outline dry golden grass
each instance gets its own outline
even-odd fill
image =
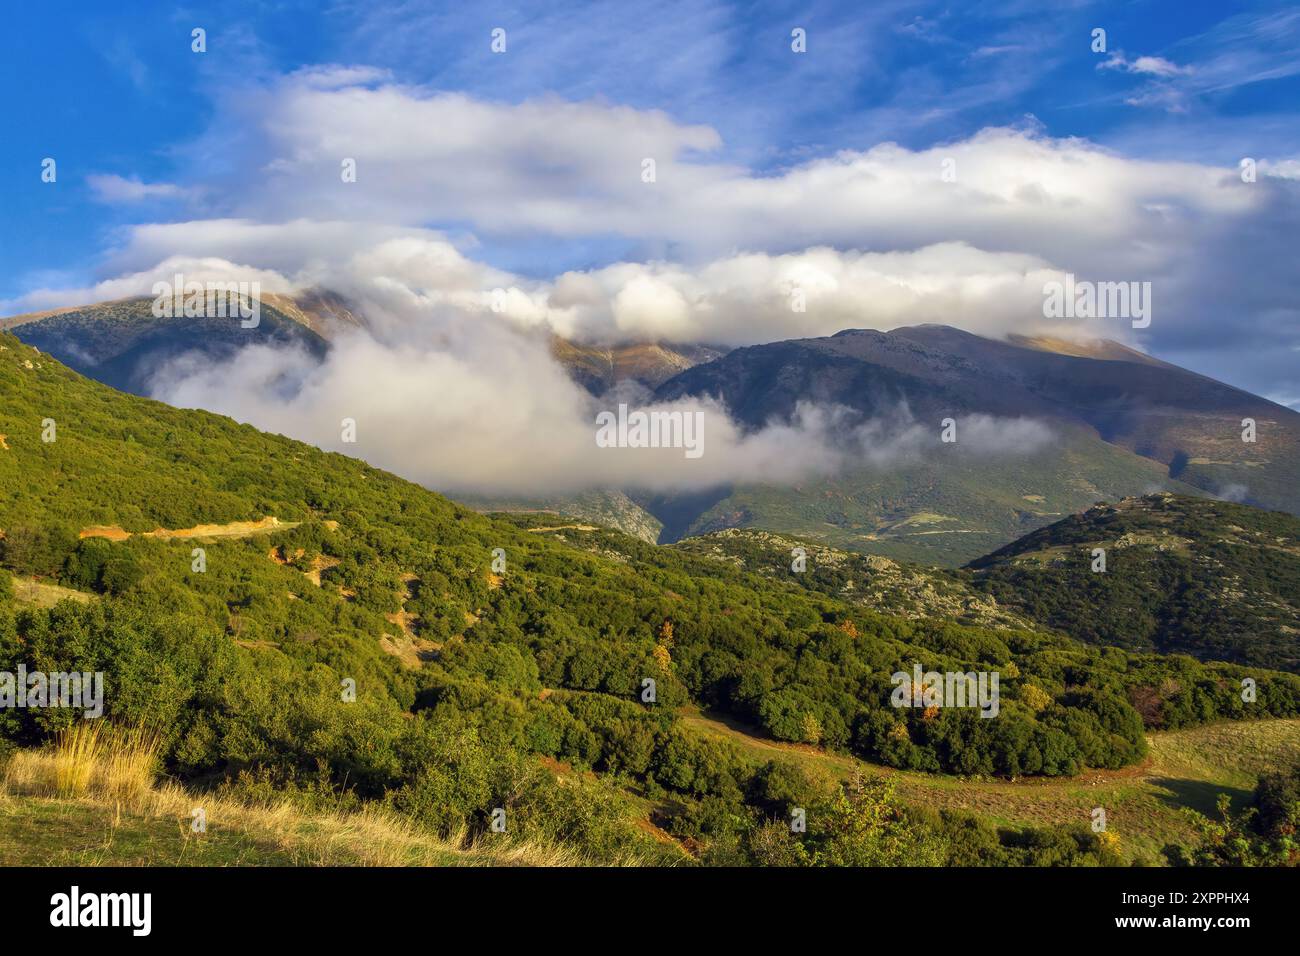
[[[65,587],[30,576],[14,575],[11,580],[15,600],[20,603],[31,604],[44,608],[51,608],[60,601],[69,599],[82,603],[89,603],[98,599],[97,595]]]
[[[247,845],[261,848],[265,862],[296,865],[427,866],[574,866],[592,863],[565,846],[487,836],[472,842],[464,831],[440,838],[385,808],[373,807],[350,813],[309,813],[287,801],[253,802],[208,793],[196,794],[156,776],[157,738],[147,732],[86,721],[61,734],[49,748],[15,752],[0,779],[0,812],[20,815],[26,802],[64,805],[79,812],[90,811],[108,834],[104,845],[112,847],[112,833],[127,824],[156,823],[160,833],[175,833],[176,846],[165,847],[168,863],[192,846],[195,857],[202,857],[200,843],[216,834],[238,834],[245,846],[238,860],[215,862],[258,863],[260,854],[247,852]],[[123,860],[109,851],[102,862],[147,864],[160,861],[136,856]],[[202,809],[208,829],[203,833],[193,832],[192,823],[196,809]],[[622,863],[634,866],[641,861],[630,858]]]
[[[124,729],[86,720],[59,732],[53,747],[40,751],[21,751],[15,754],[6,768],[4,786],[7,792],[67,799],[94,795],[117,799],[140,798],[152,788],[158,745],[156,736],[140,728]]]

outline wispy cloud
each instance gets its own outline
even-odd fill
[[[87,183],[97,200],[107,203],[137,203],[151,200],[174,199],[184,198],[193,194],[192,190],[170,183],[159,182],[149,183],[141,181],[138,177],[125,177],[115,174],[91,174],[86,177]]]
[[[1120,50],[1098,65],[1098,69],[1137,75],[1149,82],[1123,96],[1124,102],[1137,106],[1155,107],[1174,112],[1185,112],[1213,95],[1256,83],[1285,79],[1300,74],[1300,10],[1284,10],[1246,13],[1226,18],[1209,30],[1173,43],[1165,52],[1168,56],[1144,55],[1130,58]]]
[[[1120,51],[1096,66],[1100,70],[1119,70],[1130,73],[1166,77],[1189,75],[1194,72],[1190,67],[1180,66],[1158,56],[1139,56],[1130,60]]]

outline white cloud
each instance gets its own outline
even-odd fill
[[[1189,67],[1180,66],[1166,59],[1156,56],[1139,56],[1131,60],[1127,59],[1122,52],[1112,54],[1109,58],[1098,65],[1098,70],[1118,70],[1130,73],[1148,75],[1163,78],[1190,74],[1194,71]]]
[[[160,281],[172,282],[177,274],[183,274],[186,280],[204,283],[219,281],[259,281],[263,292],[282,293],[294,291],[295,285],[277,272],[238,264],[216,256],[205,257],[176,255],[166,258],[147,268],[113,277],[86,287],[45,288],[36,289],[15,301],[0,303],[4,311],[11,313],[34,311],[134,297],[151,296],[154,283]]]
[[[697,261],[741,250],[788,251],[816,245],[883,250],[957,241],[992,250],[1030,250],[1066,268],[1151,262],[1156,247],[1184,241],[1186,224],[1200,218],[1249,214],[1263,198],[1233,188],[1228,171],[1196,164],[1128,159],[1079,139],[1052,139],[1026,130],[988,129],[960,142],[914,151],[889,143],[814,160],[764,175],[714,159],[722,140],[710,127],[679,124],[663,112],[550,98],[507,104],[389,83],[367,74],[363,83],[336,69],[323,84],[318,73],[292,75],[267,88],[226,101],[195,155],[221,144],[220,155],[256,162],[256,168],[239,167],[224,181],[229,216],[264,221],[316,220],[373,222],[417,227],[462,222],[480,236],[496,238],[623,236],[662,256],[668,243],[674,257]],[[345,157],[357,161],[357,182],[343,183],[339,166]],[[656,182],[642,182],[642,161],[655,159]],[[956,182],[941,180],[944,159],[956,160]],[[244,137],[258,149],[240,149]]]
[[[87,176],[87,182],[95,196],[101,202],[116,204],[121,203],[133,203],[157,199],[176,199],[185,197],[191,194],[189,190],[172,183],[146,183],[135,177],[125,178],[115,174],[92,174]]]
[[[1295,373],[1277,369],[1252,382],[1249,364],[1228,359],[1296,344],[1294,290],[1287,250],[1300,218],[1300,184],[1287,161],[1260,160],[1260,181],[1244,185],[1235,168],[1128,158],[1080,139],[1054,139],[1030,129],[988,129],[961,141],[915,150],[888,143],[805,162],[766,174],[712,159],[721,142],[712,128],[679,124],[662,112],[548,99],[505,105],[393,83],[380,71],[334,66],[302,72],[221,102],[210,133],[189,154],[258,164],[220,172],[196,167],[187,178],[225,201],[220,217],[131,227],[103,264],[104,280],[90,289],[41,291],[0,307],[11,311],[120,295],[174,260],[222,260],[233,268],[271,272],[291,286],[322,285],[364,300],[378,322],[401,325],[408,305],[488,317],[494,302],[508,321],[592,340],[624,338],[692,339],[737,344],[831,333],[845,327],[889,328],[928,320],[997,336],[1041,321],[1042,283],[1064,272],[1099,281],[1151,281],[1154,299],[1152,326],[1139,340],[1158,354],[1181,353],[1200,371],[1245,370],[1235,382],[1262,390],[1295,392]],[[504,243],[575,244],[584,263],[613,236],[626,260],[545,276],[515,275],[481,261]],[[1125,325],[1114,323],[1051,331],[1123,337]],[[340,180],[341,159],[357,159],[358,182]],[[655,183],[640,179],[644,157],[658,161]],[[807,293],[807,313],[789,308],[795,286]],[[1233,337],[1225,340],[1223,316],[1234,316]]]
[[[1111,321],[1066,325],[1042,317],[1043,284],[1061,278],[1061,272],[1037,257],[1018,253],[990,253],[959,243],[943,243],[907,252],[864,253],[820,247],[783,255],[752,253],[719,259],[694,269],[665,262],[621,263],[587,273],[567,273],[559,278],[546,298],[545,319],[562,334],[591,341],[660,340],[746,345],[783,339],[830,335],[847,328],[887,329],[925,323],[952,325],[988,336],[1047,331],[1068,336],[1125,338],[1125,326]]]
[[[279,227],[226,222],[198,230],[194,223],[150,228],[129,246],[130,258],[172,247],[183,252],[85,289],[39,290],[24,298],[23,307],[33,310],[148,293],[154,281],[182,272],[195,279],[257,280],[266,292],[286,292],[324,286],[353,299],[381,336],[402,337],[406,324],[452,314],[524,329],[546,329],[573,340],[603,344],[631,341],[704,342],[732,346],[828,335],[852,327],[884,330],[923,323],[948,324],[991,337],[1042,332],[1071,337],[1130,339],[1129,325],[1112,320],[1062,322],[1043,318],[1044,285],[1064,278],[1061,271],[1042,259],[1021,253],[989,253],[961,243],[943,243],[903,252],[843,252],[823,246],[788,254],[746,253],[692,266],[664,261],[622,262],[593,270],[565,272],[553,280],[532,279],[498,270],[467,257],[440,234],[416,230],[374,231],[338,223],[292,223]],[[246,263],[270,261],[283,271],[256,268]],[[203,258],[189,254],[202,247],[220,254]]]
[[[1285,159],[1275,161],[1263,160],[1258,163],[1258,170],[1260,174],[1288,180],[1300,180],[1300,159]]]

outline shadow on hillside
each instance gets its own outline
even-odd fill
[[[1234,809],[1239,809],[1253,796],[1250,790],[1224,786],[1205,781],[1169,778],[1151,778],[1150,783],[1166,792],[1159,794],[1159,798],[1166,803],[1178,807],[1189,807],[1204,815],[1218,819],[1216,806],[1219,795],[1226,793],[1230,797]]]
[[[634,497],[634,501],[663,524],[657,543],[668,544],[678,541],[692,530],[691,525],[702,515],[733,492],[731,486],[721,486],[700,492]],[[719,526],[700,529],[697,533],[720,530]]]

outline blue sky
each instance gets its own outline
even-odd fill
[[[591,214],[562,137],[508,142],[518,204],[554,190],[553,225],[539,213],[517,225],[483,197],[403,204],[391,196],[360,202],[273,179],[319,142],[257,127],[258,118],[329,125],[331,113],[316,97],[350,97],[343,79],[302,82],[303,70],[364,69],[361,92],[392,91],[397,123],[431,97],[460,92],[477,107],[553,100],[604,111],[589,131],[596,149],[622,130],[619,109],[631,110],[630,130],[650,129],[659,110],[673,129],[654,133],[683,177],[699,175],[700,189],[759,189],[847,152],[864,153],[892,141],[913,155],[968,142],[989,126],[1017,130],[1054,144],[1079,139],[1132,163],[1169,161],[1231,171],[1242,157],[1256,157],[1279,171],[1268,208],[1295,211],[1293,164],[1300,155],[1300,11],[1283,3],[1004,3],[957,5],[930,2],[437,4],[421,2],[103,3],[87,1],[10,6],[0,42],[7,141],[0,157],[5,202],[0,207],[0,302],[26,303],[34,289],[85,288],[137,267],[140,226],[233,218],[273,223],[308,216],[438,230],[483,265],[540,281],[566,271],[658,257],[695,263],[744,250],[780,254],[815,245],[864,250],[911,249],[952,238],[992,252],[1040,255],[1059,268],[1107,268],[1102,238],[1089,250],[1044,244],[1046,234],[1027,229],[1021,242],[961,222],[924,231],[811,227],[788,241],[742,228],[765,218],[764,205],[700,244],[691,230],[637,221],[653,213],[635,205],[625,218]],[[1274,359],[1255,361],[1262,335],[1286,359],[1293,289],[1279,260],[1270,294],[1244,293],[1240,355],[1213,340],[1223,303],[1146,343],[1168,357],[1288,400],[1300,399],[1300,387]],[[1283,245],[1294,219],[1261,212],[1249,224],[1232,212],[1230,234]],[[1152,270],[1158,275],[1191,270],[1195,259],[1173,248]],[[1222,204],[1176,194],[1167,202],[1205,219]],[[1192,312],[1215,293],[1185,283],[1175,301]],[[1144,171],[1142,209],[1166,202]],[[397,182],[418,181],[418,155],[407,168],[383,171]],[[790,30],[807,29],[807,54],[792,55]],[[40,182],[42,158],[58,160],[58,183]],[[207,30],[207,53],[190,52],[192,28]],[[490,51],[490,32],[507,30],[507,54]],[[1091,50],[1093,29],[1106,30],[1106,53]],[[1219,232],[1205,226],[1205,256]],[[507,137],[516,114],[503,114]],[[456,174],[473,179],[473,162]]]

